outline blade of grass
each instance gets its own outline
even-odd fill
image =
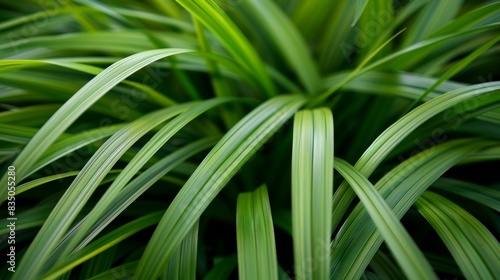
[[[425,190],[446,171],[455,165],[458,161],[476,150],[492,145],[492,142],[485,142],[478,139],[465,139],[447,142],[426,150],[403,162],[394,168],[378,181],[375,187],[386,200],[398,218],[402,217]],[[362,205],[358,204],[347,218],[332,244],[333,252],[332,259],[333,263],[331,275],[335,275],[342,279],[348,279],[360,277],[376,252],[383,240],[375,225]],[[341,265],[346,263],[350,265]]]
[[[442,36],[430,38],[411,45],[405,48],[384,57],[374,62],[363,69],[359,74],[363,73],[382,67],[394,70],[407,69],[418,63],[423,64],[422,61],[424,59],[435,51],[442,55],[439,51],[442,46],[446,44],[453,44],[453,40],[458,39],[466,38],[466,36],[474,34],[478,35],[484,32],[496,30],[500,27],[500,23],[496,22],[487,25],[447,34]]]
[[[351,27],[354,27],[361,17],[367,5],[370,0],[357,0],[356,3],[356,10],[353,22],[351,23]]]
[[[188,158],[200,152],[205,149],[214,145],[218,137],[211,137],[206,139],[202,139],[177,150],[156,163],[134,179],[129,183],[117,194],[107,198],[103,196],[100,201],[99,206],[87,215],[94,215],[93,219],[85,218],[82,224],[78,225],[77,229],[80,236],[71,231],[73,240],[79,242],[78,246],[75,250],[77,251],[83,248],[122,212],[128,207],[143,193],[156,182],[177,166],[178,166]],[[74,247],[62,242],[60,246],[73,249]],[[96,222],[90,222],[92,220]]]
[[[364,56],[371,54],[376,49],[393,34],[394,30],[400,26],[430,1],[431,0],[414,0],[401,7],[391,1],[382,0],[380,4],[378,3],[379,8],[372,13],[372,17],[367,15],[367,22],[364,30],[371,30],[368,28],[373,28],[374,20],[382,30],[376,33],[374,33],[371,39],[368,47],[362,50]]]
[[[403,43],[404,48],[408,46],[421,41],[440,28],[452,20],[458,12],[462,4],[462,0],[455,1],[431,1],[421,10],[415,22],[411,27]]]
[[[467,279],[498,279],[500,276],[500,246],[497,240],[490,231],[473,216],[458,205],[443,197],[437,194],[427,191],[416,201],[415,205],[419,211],[424,217],[433,227],[444,242]]]
[[[20,194],[38,186],[51,182],[69,177],[77,176],[79,172],[80,171],[69,171],[71,172],[67,172],[49,176],[47,176],[37,179],[21,184],[16,187],[16,194]]]
[[[236,25],[213,0],[196,1],[190,0],[176,0],[184,7],[210,30],[214,33],[239,63],[244,68],[253,73],[262,86],[264,93],[268,96],[275,96],[276,90],[256,50]]]
[[[220,98],[205,101],[201,101],[195,106],[193,106],[168,123],[163,127],[145,144],[113,182],[99,200],[96,207],[89,213],[88,217],[78,229],[70,242],[63,251],[62,256],[63,257],[74,249],[78,242],[86,236],[88,237],[87,232],[96,222],[99,218],[107,212],[109,206],[114,204],[114,200],[119,193],[130,180],[148,161],[157,151],[181,129],[195,118],[210,109],[235,99],[227,98]],[[174,154],[174,159],[179,154]],[[143,192],[147,189],[143,187]],[[193,150],[198,152],[198,149]],[[180,151],[185,152],[185,150]]]
[[[112,265],[116,260],[116,256],[117,246],[110,248],[96,256],[92,258],[87,262],[83,263],[81,277],[85,279],[88,279],[92,277],[108,270],[112,267]]]
[[[449,80],[453,76],[464,68],[476,59],[494,45],[500,40],[500,36],[497,36],[486,44],[481,47],[477,49],[459,62],[454,65],[438,78],[434,84],[430,87],[416,100],[415,100],[403,114],[404,115],[409,111],[416,105],[423,101],[427,96],[432,91],[443,82]]]
[[[486,24],[491,21],[498,21],[499,17],[500,7],[500,3],[496,2],[492,3],[488,4],[464,14],[450,22],[432,34],[430,35],[433,37],[441,36],[458,31],[473,27],[477,27]]]
[[[103,71],[83,87],[56,112],[43,126],[25,147],[13,163],[18,173],[18,176],[23,177],[46,150],[71,124],[93,104],[108,91],[123,80],[145,66],[155,61],[168,56],[189,52],[188,50],[172,49],[162,50],[164,49],[143,52],[131,56],[115,63]],[[6,190],[5,188],[0,191],[0,201],[6,200]],[[0,183],[6,184],[6,174],[1,178]]]
[[[47,260],[51,257],[51,253],[92,194],[98,185],[125,151],[133,145],[137,140],[159,124],[189,108],[191,104],[185,104],[173,107],[151,113],[124,127],[112,137],[95,153],[69,187],[54,209],[49,217],[28,249],[27,253],[22,259],[19,266],[21,269],[15,274],[13,279],[26,279],[39,277]]]
[[[365,176],[369,176],[392,150],[407,136],[426,121],[432,117],[442,112],[469,100],[477,101],[482,100],[493,103],[500,100],[500,94],[494,92],[500,90],[500,82],[491,82],[462,88],[442,95],[416,108],[393,124],[382,133],[377,138],[363,154],[355,164],[356,169]],[[334,194],[333,205],[337,205],[334,209],[332,227],[336,228],[345,211],[354,197],[354,194],[346,183],[342,183],[339,188]]]
[[[197,253],[198,231],[198,223],[196,223],[179,245],[170,258],[167,268],[163,275],[162,279],[167,280],[196,280],[196,267]]]
[[[460,196],[477,202],[491,208],[496,211],[500,213],[500,204],[498,203],[500,200],[500,190],[494,189],[471,183],[455,179],[449,178],[441,178],[435,182],[432,187],[446,192],[455,194]]]
[[[320,92],[320,79],[318,71],[307,48],[306,44],[303,40],[298,31],[292,23],[273,1],[267,0],[261,1],[244,1],[242,4],[255,19],[255,23],[260,23],[264,30],[269,33],[269,37],[273,40],[279,51],[279,53],[283,55],[290,66],[294,71],[306,90],[308,94],[314,95]]]
[[[358,25],[355,30],[356,32],[354,42],[359,43],[355,46],[357,47],[356,52],[359,52],[359,59],[362,61],[364,57],[368,56],[376,50],[380,44],[382,44],[387,40],[397,27],[392,26],[395,22],[394,17],[395,13],[394,8],[395,3],[391,0],[372,0],[367,2],[364,11],[360,16]],[[378,53],[376,57],[381,57],[390,53],[390,48],[386,48],[385,50]],[[378,46],[376,42],[380,42]]]
[[[394,263],[392,259],[386,254],[379,250],[374,256],[370,263],[370,267],[376,274],[381,276],[383,279],[392,280],[396,280],[405,279],[404,274],[400,270],[396,263]]]
[[[295,115],[292,157],[292,218],[295,265],[296,276],[300,279],[324,279],[328,278],[330,264],[331,216],[332,208],[333,182],[333,118],[330,110],[325,108],[300,111]]]
[[[90,33],[95,32],[99,29],[94,25],[93,21],[90,21],[84,11],[82,10],[71,2],[65,2],[61,5],[65,6],[72,15],[76,22],[81,26],[84,31]]]
[[[46,104],[44,105],[38,105],[23,107],[18,109],[6,111],[0,113],[0,123],[7,124],[12,124],[24,126],[35,127],[39,127],[55,113],[61,106],[60,104]]]
[[[100,73],[104,69],[94,66],[80,63],[72,60],[72,58],[64,58],[63,60],[55,58],[57,59],[31,60],[6,60],[0,61],[0,65],[8,66],[9,65],[15,65],[19,67],[15,70],[22,68],[35,67],[46,65],[54,65],[81,72],[96,75]],[[143,84],[132,81],[124,80],[123,83],[131,86],[145,93],[150,100],[162,105],[167,106],[171,106],[177,103],[165,96],[148,86]]]
[[[23,223],[16,224],[16,232],[23,232],[23,230],[41,226],[48,216],[55,203],[46,203],[44,204],[40,204],[33,207],[27,210],[23,211],[18,214],[16,212],[16,218],[23,221]],[[5,227],[0,230],[0,235],[5,236],[9,235],[10,231],[9,227]]]
[[[317,96],[318,97],[311,101],[311,106],[316,106],[321,103],[340,89],[346,84],[357,76],[363,72],[364,66],[384,48],[388,44],[392,41],[400,34],[405,30],[403,29],[389,39],[383,44],[378,47],[374,52],[369,55],[344,79],[339,83]]]
[[[323,26],[318,26],[319,30],[324,29],[325,31],[318,36],[319,47],[319,61],[320,69],[324,72],[330,72],[333,70],[337,70],[345,61],[349,62],[349,55],[345,49],[355,47],[348,42],[349,38],[354,35],[351,26],[355,15],[356,5],[356,1],[343,0],[333,2],[329,1],[331,6],[330,10],[332,15],[327,14],[327,18]],[[317,13],[309,13],[306,17],[308,21],[312,21],[310,16]],[[306,1],[310,5],[314,5],[316,2]],[[317,32],[318,28],[311,31]]]
[[[26,127],[19,125],[0,124],[0,140],[12,143],[22,144],[26,144],[37,131],[37,129],[29,127]]]
[[[296,95],[286,95],[271,99],[254,110],[245,117],[224,136],[195,171],[177,195],[170,205],[147,246],[136,273],[137,279],[151,279],[158,276],[175,247],[217,194],[227,183],[230,179],[239,169],[272,134],[304,103],[304,99]]]
[[[266,187],[263,186],[252,192],[244,193],[238,195],[236,219],[238,260],[239,278],[243,280],[261,279],[278,280],[278,269],[276,249],[273,225],[269,200]]]
[[[212,85],[214,89],[216,96],[221,97],[230,96],[232,91],[230,86],[224,78],[223,78],[219,65],[210,59],[206,59],[207,68],[210,75]],[[197,19],[193,19],[196,30],[196,34],[198,39],[201,51],[206,52],[210,52],[211,48],[207,39],[205,35],[205,30],[202,24]],[[234,125],[238,118],[235,113],[230,110],[222,109],[221,114],[224,120],[227,130]]]
[[[142,230],[157,223],[161,217],[161,212],[154,212],[154,213],[147,215],[126,224],[116,229],[95,241],[87,246],[81,251],[70,256],[64,260],[64,262],[52,268],[42,276],[42,279],[52,280],[53,279],[57,279],[57,277],[89,259],[106,250],[113,246],[117,245],[125,239]]]
[[[393,254],[408,279],[438,279],[432,268],[422,253],[401,224],[392,210],[370,182],[358,171],[346,162],[341,159],[336,159],[335,169],[347,180],[358,196]]]
[[[56,142],[44,152],[38,161],[34,164],[32,166],[20,180],[27,178],[30,175],[53,162],[85,146],[108,137],[115,133],[125,126],[124,124],[120,124],[116,125],[112,125],[86,131],[66,138]]]
[[[108,52],[113,55],[120,54],[132,54],[149,50],[153,48],[153,46],[144,33],[140,31],[127,31],[117,32],[119,31],[109,32],[101,31],[90,33],[77,33],[60,35],[56,35],[32,37],[4,44],[0,44],[0,57],[7,59],[15,59],[18,57],[25,59],[30,59],[33,55],[22,53],[42,47],[44,52],[51,52],[65,50],[95,51],[97,45],[100,52]],[[191,37],[171,32],[152,32],[173,47],[184,48],[195,49],[195,42]]]
[[[137,267],[138,263],[138,261],[130,261],[123,264],[113,268],[100,274],[88,279],[89,280],[99,280],[120,279],[128,279],[132,277]]]
[[[421,93],[434,84],[438,80],[436,79],[412,73],[385,73],[377,71],[373,71],[357,77],[343,87],[346,90],[353,91],[364,94],[372,94],[393,97],[401,97],[414,100],[421,96]],[[450,91],[457,90],[467,85],[450,81],[444,81],[431,92],[424,100],[428,101]],[[481,114],[476,118],[486,121],[493,121],[499,124],[500,116],[495,111],[491,110]],[[345,79],[346,73],[341,73],[329,77],[324,81],[328,87],[332,87],[339,82]],[[465,122],[462,126],[468,126]],[[489,130],[494,133],[496,130]],[[474,131],[479,131],[476,127]],[[485,131],[485,128],[480,131]]]

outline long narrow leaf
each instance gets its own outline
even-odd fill
[[[403,227],[394,213],[370,182],[353,167],[341,159],[336,160],[335,169],[347,180],[358,196],[389,247],[408,279],[437,279],[432,268],[414,242]]]
[[[129,181],[148,161],[166,142],[188,123],[201,114],[208,110],[231,100],[228,98],[217,99],[202,101],[188,109],[182,113],[159,130],[143,147],[118,176],[97,203],[98,206],[94,207],[88,217],[80,226],[75,234],[72,238],[71,242],[67,244],[62,254],[63,257],[71,252],[75,247],[87,234],[87,232],[106,211],[110,206],[114,204],[114,200],[118,194]]]
[[[143,229],[157,223],[161,217],[161,212],[155,212],[131,222],[111,232],[92,243],[83,250],[71,256],[59,265],[54,267],[44,275],[41,277],[44,279],[55,279],[63,273],[69,270],[79,264],[92,257],[117,244],[121,241]]]
[[[226,134],[213,149],[189,179],[170,205],[147,247],[139,265],[136,275],[139,279],[149,279],[157,277],[174,249],[211,201],[237,171],[250,157],[298,108],[304,104],[304,100],[301,96],[292,95],[273,98],[250,113]]]
[[[500,90],[500,83],[495,82],[462,88],[442,95],[416,108],[393,124],[377,137],[370,146],[359,159],[355,165],[361,174],[368,176],[372,173],[383,160],[403,139],[424,122],[434,116],[462,102],[469,100],[477,101],[482,100],[493,103],[500,100],[500,94],[496,91]],[[347,184],[343,183],[334,194],[334,202],[333,227],[337,227],[342,215],[338,213],[344,213],[355,195]]]
[[[168,56],[189,52],[188,50],[171,49],[161,50],[154,50],[136,54],[117,62],[99,74],[82,88],[55,113],[44,125],[31,140],[19,155],[13,163],[18,171],[18,176],[21,177],[28,173],[28,169],[35,163],[51,144],[55,142],[58,137],[82,114],[101,97],[112,88],[126,78],[147,65],[155,61]],[[6,188],[0,189],[0,201],[6,200]],[[7,178],[5,173],[0,182],[5,185]]]
[[[202,150],[214,145],[218,137],[214,138],[202,139],[176,151],[162,159],[146,170],[125,186],[119,193],[112,197],[110,202],[106,202],[102,198],[102,206],[105,211],[95,223],[91,223],[92,227],[86,231],[84,226],[89,223],[89,219],[85,219],[84,223],[78,225],[78,231],[82,236],[83,240],[74,236],[71,238],[80,242],[75,250],[79,250],[84,247],[111,222],[143,193],[150,187],[164,176],[170,171],[179,165],[189,157],[194,155]],[[99,216],[93,210],[89,215]],[[69,247],[71,245],[63,245]]]
[[[18,279],[35,278],[39,276],[46,261],[50,258],[52,251],[65,233],[79,212],[90,197],[95,189],[108,172],[118,160],[123,153],[141,137],[163,121],[173,117],[188,108],[190,104],[185,104],[151,113],[128,125],[123,128],[106,142],[93,156],[75,179],[64,195],[54,209],[35,239],[34,239],[25,256],[21,261],[20,267],[26,269],[21,269],[15,274],[13,279]]]
[[[453,166],[461,159],[476,150],[492,145],[491,142],[478,141],[477,139],[467,139],[447,142],[424,151],[400,164],[394,168],[378,181],[375,187],[383,196],[398,218],[401,218],[417,199],[436,179]],[[382,242],[382,238],[362,205],[358,205],[349,215],[344,223],[332,245],[333,249],[332,262],[332,275],[336,275],[341,278],[356,278],[361,275]],[[351,264],[347,267],[344,262]],[[426,175],[424,180],[422,174]]]
[[[417,201],[415,205],[420,212],[434,228],[440,236],[455,259],[467,279],[496,279],[500,278],[500,245],[498,241],[488,229],[469,213],[459,206],[445,198],[434,193],[427,191]]]
[[[277,6],[270,0],[264,0],[260,1],[244,1],[244,5],[256,19],[256,22],[265,26],[264,30],[268,32],[270,37],[286,59],[291,68],[293,68],[308,93],[315,94],[319,92],[320,80],[318,70],[314,64],[311,55],[308,51],[305,43],[299,35],[299,33],[294,26]]]
[[[331,220],[333,185],[333,118],[330,110],[325,108],[300,111],[295,115],[294,124],[294,133],[292,157],[292,208],[295,269],[298,279],[328,279],[330,264],[330,252]]]
[[[262,84],[263,89],[268,96],[275,96],[275,89],[263,64],[255,49],[241,31],[220,7],[212,0],[195,1],[191,0],[176,0],[187,9],[210,30],[218,37],[228,50],[243,67],[255,75]]]
[[[267,188],[263,186],[253,192],[239,194],[237,205],[237,218],[236,222],[237,232],[238,258],[239,278],[243,280],[261,279],[278,280],[278,268],[275,241],[271,210],[267,193]]]
[[[174,252],[170,258],[167,268],[163,275],[163,279],[168,280],[196,280],[196,266],[197,254],[198,232],[198,223],[195,224],[178,247]]]

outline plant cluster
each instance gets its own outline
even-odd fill
[[[377,0],[126,0],[25,0],[1,2],[0,20],[0,182],[1,214],[14,228],[0,227],[2,251],[11,252],[2,263],[0,279],[252,279],[500,279],[499,209],[500,205],[500,84],[498,80],[500,11],[499,1]]]

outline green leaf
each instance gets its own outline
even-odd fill
[[[23,177],[47,149],[69,126],[93,104],[101,97],[112,88],[126,78],[147,65],[155,61],[168,56],[189,52],[188,50],[172,49],[162,49],[158,50],[147,51],[133,55],[118,62],[112,65],[103,71],[83,87],[56,112],[43,126],[20,153],[12,165],[16,166],[19,177]],[[0,201],[6,200],[6,188],[0,190]],[[6,174],[0,179],[0,183],[6,185]]]
[[[86,60],[81,58],[66,58],[62,59],[57,59],[35,60],[6,60],[0,61],[0,66],[16,65],[16,70],[31,67],[29,68],[47,65],[54,65],[77,71],[84,73],[95,75],[99,74],[103,69],[93,66],[85,64],[78,62],[78,60]],[[173,105],[176,103],[167,97],[161,94],[147,85],[146,85],[132,81],[124,80],[123,83],[131,86],[140,91],[145,93],[150,100],[162,105],[167,106]]]
[[[406,110],[404,114],[405,114],[417,104],[419,103],[427,97],[427,95],[443,82],[449,79],[464,68],[482,54],[490,48],[500,40],[500,36],[497,36],[486,44],[482,46],[476,50],[449,69],[442,75],[437,79],[435,83],[430,87],[416,100],[410,105],[409,109]]]
[[[212,200],[238,170],[256,151],[304,102],[302,97],[294,95],[287,95],[274,98],[260,106],[245,117],[222,138],[192,175],[170,205],[149,243],[140,262],[136,275],[140,279],[150,279],[159,276],[160,272],[165,265],[173,250],[186,234],[189,229],[200,216]]]
[[[85,146],[95,142],[102,139],[106,138],[112,135],[118,131],[126,125],[122,124],[117,124],[119,125],[105,126],[101,127],[97,129],[89,130],[66,138],[56,142],[49,148],[45,152],[36,163],[34,163],[25,176],[20,178],[21,180],[25,178],[44,167],[57,160]]]
[[[415,23],[411,27],[403,44],[404,46],[408,46],[417,42],[421,41],[453,19],[462,5],[462,0],[457,0],[455,1],[430,1],[421,11]]]
[[[121,156],[129,148],[141,137],[162,122],[173,117],[188,108],[190,104],[184,104],[151,113],[124,127],[112,137],[95,153],[69,187],[54,209],[29,247],[27,252],[21,261],[19,266],[21,269],[15,274],[13,279],[25,279],[39,276],[42,271],[46,261],[50,258],[52,252],[77,215],[79,213],[98,185]]]
[[[295,115],[294,124],[294,131],[292,157],[292,218],[295,265],[295,271],[298,278],[303,279],[324,279],[328,278],[330,262],[331,221],[333,186],[333,118],[330,110],[325,108],[300,111]]]
[[[87,232],[91,227],[95,225],[98,219],[107,213],[111,215],[108,208],[112,206],[120,206],[121,211],[134,200],[129,198],[137,198],[139,194],[145,191],[154,181],[150,182],[143,182],[141,191],[129,197],[125,197],[121,196],[120,198],[126,201],[123,205],[115,200],[118,197],[119,193],[130,180],[153,156],[157,151],[181,129],[187,124],[195,118],[208,110],[235,99],[227,98],[211,99],[200,102],[183,112],[177,117],[165,125],[145,144],[113,182],[111,185],[101,197],[98,202],[98,206],[94,207],[87,218],[80,226],[70,242],[63,251],[62,257],[71,252],[82,239],[87,236]],[[177,159],[179,153],[175,153],[172,157],[168,157],[169,161],[159,161],[163,164],[166,162],[173,163],[170,158]],[[198,151],[199,146],[192,146],[193,151]],[[140,179],[146,178],[151,175],[149,173]],[[117,213],[112,213],[113,215],[107,217],[116,217]],[[165,171],[169,170],[168,166],[164,166]],[[105,224],[110,223],[109,219]],[[180,150],[187,154],[185,150]],[[206,142],[201,143],[206,145]],[[81,173],[85,172],[83,169]]]
[[[0,44],[0,57],[9,59],[18,56],[20,52],[24,54],[22,58],[27,59],[31,58],[28,51],[38,48],[44,48],[46,52],[52,52],[60,50],[79,51],[93,51],[98,50],[102,52],[119,53],[127,55],[146,51],[150,50],[154,47],[145,34],[141,31],[125,30],[127,31],[103,31],[87,33],[76,33],[60,35],[38,36],[25,38],[21,36],[21,40],[13,40],[7,43]],[[195,47],[195,40],[187,36],[170,32],[153,32],[170,46],[174,45],[184,49],[187,48],[191,49]]]
[[[318,70],[314,64],[311,55],[308,50],[306,45],[298,31],[292,23],[278,7],[271,0],[263,0],[261,1],[244,1],[243,5],[255,19],[255,22],[261,25],[263,30],[268,32],[269,36],[274,42],[280,52],[279,53],[284,56],[290,66],[295,72],[297,76],[304,86],[306,90],[306,92],[313,95],[319,93],[320,81]]]
[[[119,256],[117,253],[118,249],[116,245],[92,258],[88,261],[82,264],[82,278],[87,279],[106,271],[110,269],[115,261]]]
[[[500,246],[497,240],[489,230],[468,212],[456,204],[445,198],[437,194],[427,191],[417,201],[415,205],[419,211],[433,227],[444,242],[467,279],[496,279],[500,278]]]
[[[395,14],[393,5],[399,5],[391,0],[380,0],[362,1],[358,0],[359,4],[358,7],[363,9],[365,11],[358,17],[359,23],[355,29],[356,31],[354,42],[359,43],[355,46],[361,51],[360,58],[364,58],[369,56],[389,39],[396,28],[405,29],[405,28],[394,26],[395,21],[393,18]],[[391,52],[387,47],[383,53],[379,53],[378,58]],[[359,7],[359,5],[363,5],[366,7]],[[408,3],[405,8],[410,5]],[[359,3],[360,2],[367,2],[365,3]]]
[[[198,223],[195,224],[178,247],[171,256],[167,266],[166,270],[163,275],[163,279],[168,280],[172,279],[173,280],[196,280],[196,266],[197,254],[198,232]]]
[[[132,277],[135,270],[136,270],[138,263],[138,261],[130,261],[106,271],[100,274],[88,279],[89,280],[102,280],[117,279],[115,278],[122,279],[128,279]]]
[[[18,185],[16,188],[16,194],[20,194],[38,186],[51,182],[65,178],[70,177],[77,176],[79,172],[80,171],[69,171],[71,172],[67,172],[49,176],[47,176]]]
[[[23,107],[18,109],[6,111],[0,113],[0,123],[5,124],[13,124],[23,126],[32,126],[37,127],[41,125],[53,115],[61,106],[60,104],[48,104],[44,105],[38,105]]]
[[[159,161],[139,175],[121,189],[119,193],[110,196],[109,188],[107,194],[102,196],[98,203],[99,207],[96,207],[89,213],[87,218],[73,230],[70,231],[72,244],[65,243],[66,251],[72,250],[78,242],[77,251],[83,248],[122,212],[134,202],[142,194],[155,183],[163,177],[169,172],[190,157],[209,147],[213,146],[220,137],[211,137],[206,139],[202,139],[188,145],[177,150]],[[115,180],[112,185],[121,186],[114,183],[119,181]],[[139,153],[136,157],[140,157]]]
[[[16,218],[24,222],[16,224],[16,232],[21,233],[27,233],[29,232],[24,230],[33,228],[41,226],[44,222],[50,213],[51,209],[53,208],[55,203],[43,203],[45,204],[40,204],[33,207],[18,214],[16,212]],[[0,230],[0,235],[7,236],[10,232],[9,227],[5,227]],[[5,242],[5,246],[7,249],[7,242]]]
[[[350,62],[349,58],[351,54],[357,46],[349,40],[354,35],[353,29],[351,27],[355,14],[357,1],[341,0],[333,2],[329,1],[320,1],[323,2],[329,2],[330,6],[330,9],[321,9],[323,10],[330,11],[330,14],[326,13],[326,20],[323,26],[319,26],[320,30],[324,30],[317,40],[320,48],[318,63],[323,71],[335,69],[338,69],[340,65],[346,61]],[[315,15],[317,13],[311,12],[302,18],[311,21],[311,15]],[[309,5],[314,6],[315,2],[309,1],[303,1],[308,3]],[[319,29],[311,29],[312,32]],[[320,6],[317,9],[324,7]],[[327,5],[326,3],[322,5]]]
[[[370,0],[357,0],[356,10],[353,22],[352,21],[351,27],[352,27],[357,23],[364,11],[369,1]]]
[[[70,256],[43,275],[43,279],[55,279],[62,274],[68,271],[79,264],[112,247],[118,244],[118,243],[143,229],[153,225],[157,223],[161,216],[161,212],[155,212],[128,223],[109,233],[90,244],[82,250]]]
[[[361,73],[365,72],[363,67],[374,57],[388,44],[401,33],[405,30],[402,30],[382,44],[375,50],[370,54],[346,77],[339,83],[324,92],[319,95],[315,101],[312,101],[312,106],[313,106],[320,102],[324,100],[331,95],[341,88],[351,80],[357,76]]]
[[[436,115],[455,106],[464,102],[471,101],[477,102],[476,105],[481,101],[494,103],[500,100],[500,95],[494,92],[500,90],[500,82],[493,82],[461,88],[451,92],[442,95],[427,102],[416,108],[406,115],[398,120],[377,137],[358,160],[354,167],[365,176],[369,176],[393,149],[408,135],[427,120]],[[353,193],[346,183],[342,183],[334,195],[333,205],[335,205],[333,216],[333,229],[337,226],[345,211],[354,197]]]
[[[468,182],[463,181],[455,179],[447,178],[441,178],[433,184],[434,188],[451,193],[464,197],[464,198],[472,200],[489,207],[498,212],[500,212],[500,204],[498,203],[500,200],[500,190],[486,187]]]
[[[451,33],[468,29],[468,28],[475,27],[483,26],[492,22],[498,21],[500,8],[500,3],[496,2],[491,3],[483,6],[472,10],[464,14],[450,22],[435,32],[430,35],[433,37],[442,36]],[[454,3],[443,4],[446,5],[454,5]]]
[[[194,1],[192,0],[176,0],[184,7],[210,30],[214,33],[239,63],[242,67],[253,73],[260,82],[264,91],[267,96],[275,96],[276,90],[256,50],[235,24],[213,0]]]
[[[447,34],[442,36],[435,37],[418,42],[384,57],[370,64],[357,73],[359,75],[382,67],[387,68],[392,70],[396,70],[408,68],[425,58],[428,54],[433,52],[445,43],[467,35],[480,33],[489,30],[494,30],[500,27],[500,23],[493,23],[488,25],[487,25]]]
[[[243,193],[238,196],[236,219],[239,278],[244,280],[259,279],[263,279],[278,280],[278,268],[273,225],[269,200],[266,187],[263,186],[252,192]]]
[[[335,169],[344,177],[354,190],[360,199],[375,224],[380,232],[389,248],[408,279],[438,279],[434,273],[432,268],[425,258],[423,254],[411,238],[387,203],[368,180],[353,167],[341,159],[336,159]]]
[[[397,217],[401,218],[428,187],[446,171],[455,165],[460,159],[477,150],[493,144],[487,141],[478,141],[478,139],[463,139],[447,142],[430,148],[406,160],[391,170],[376,183],[375,187],[393,210]],[[366,267],[382,242],[380,234],[362,205],[358,204],[348,215],[332,245],[332,275],[347,279],[359,277],[364,271]],[[344,261],[352,265],[343,266]]]
[[[399,267],[395,264],[391,258],[380,250],[379,249],[370,262],[370,267],[376,274],[381,276],[383,279],[394,280],[404,279],[404,274],[400,271]]]
[[[25,127],[18,125],[0,124],[0,140],[1,140],[12,143],[22,144],[26,144],[33,135],[36,134],[37,129],[28,127]]]

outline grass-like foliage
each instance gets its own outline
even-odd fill
[[[0,228],[2,256],[0,279],[30,280],[47,279],[266,279],[500,279],[500,85],[498,67],[500,60],[500,5],[499,1],[377,0],[74,0],[19,0],[0,3],[0,178],[1,218],[9,224]]]

